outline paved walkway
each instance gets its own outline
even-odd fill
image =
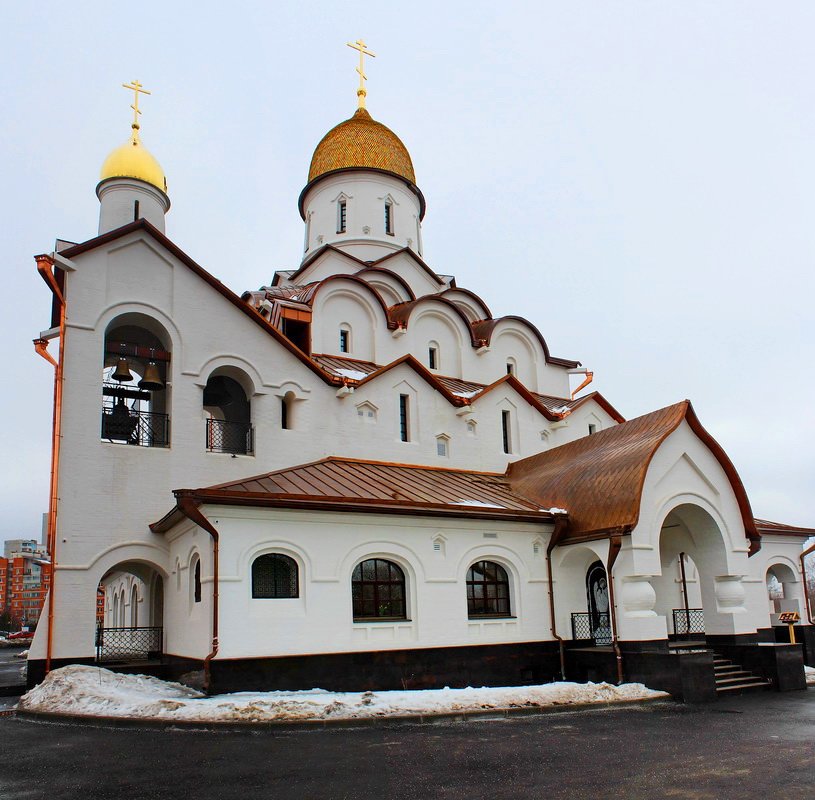
[[[737,697],[704,706],[684,706],[672,703],[454,724],[287,732],[264,731],[241,733],[108,729],[37,723],[0,716],[0,740],[4,756],[0,765],[0,796],[6,800],[46,798],[112,800],[194,797],[201,800],[226,800],[251,796],[328,799],[429,800],[436,798],[513,798],[651,800],[656,797],[704,800],[725,800],[748,797],[782,797],[786,800],[811,800],[815,779],[815,690],[781,694],[769,692]]]

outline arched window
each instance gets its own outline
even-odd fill
[[[253,455],[253,427],[251,421],[251,407],[245,391],[239,382],[233,378],[223,374],[217,374],[209,377],[203,392],[203,407],[206,417],[206,448],[208,452],[239,454]]]
[[[196,556],[192,569],[192,599],[194,603],[200,603],[202,595],[201,586],[201,566],[200,559]]]
[[[375,558],[366,560],[357,565],[352,575],[353,616],[355,620],[374,619],[406,619],[405,578],[404,573],[398,565],[388,560]]]
[[[264,554],[255,559],[252,565],[252,598],[295,598],[299,596],[298,568],[296,562],[285,554]]]
[[[110,323],[105,333],[104,353],[102,373],[102,404],[101,439],[106,442],[151,447],[169,447],[169,404],[167,386],[170,370],[169,336],[156,321],[138,314],[124,314]]]
[[[507,573],[503,567],[496,563],[489,561],[478,561],[469,568],[466,581],[467,587],[468,617],[494,616],[510,616],[509,583]]]
[[[339,333],[339,353],[348,354],[352,352],[351,330],[350,325],[344,323],[340,326]]]
[[[440,370],[440,349],[438,343],[432,340],[428,345],[428,365],[431,370]]]
[[[138,627],[138,591],[136,586],[133,585],[131,595],[130,622],[131,627]]]

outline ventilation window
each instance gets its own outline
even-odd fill
[[[449,457],[449,437],[442,435],[436,438],[437,455],[441,457]]]
[[[476,432],[477,424],[473,421],[469,421],[466,426],[467,434],[471,436],[475,436]]]
[[[384,213],[385,233],[389,235],[394,235],[393,224],[393,204],[389,201],[384,204]]]
[[[408,417],[409,411],[409,396],[405,394],[399,394],[399,412],[400,438],[402,442],[409,442],[409,421]]]
[[[514,359],[509,357],[506,362],[506,374],[508,375],[517,376],[517,367],[516,363]]]
[[[438,369],[438,350],[437,346],[431,344],[428,349],[428,364],[430,369],[434,370]]]
[[[337,203],[337,233],[344,233],[347,229],[347,206],[346,201],[343,199]]]
[[[512,452],[511,445],[511,433],[510,429],[511,421],[510,410],[502,410],[501,414],[502,416],[502,440],[504,453],[509,454]]]
[[[339,332],[339,351],[342,353],[351,353],[350,331],[346,328],[341,328]]]
[[[134,204],[134,221],[138,220],[140,217],[140,201],[135,199]]]
[[[592,435],[596,433],[597,428],[596,424],[591,424],[591,422],[588,426],[588,435]]]

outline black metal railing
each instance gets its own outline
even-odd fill
[[[612,641],[612,636],[609,613],[592,614],[584,612],[571,614],[572,638],[577,641],[591,641],[593,645],[610,645]]]
[[[147,660],[158,658],[163,650],[163,627],[98,627],[96,635],[96,662],[109,662]]]
[[[690,609],[673,609],[673,623],[675,635],[700,634],[704,634],[705,630],[703,609],[699,608],[692,608]]]
[[[101,424],[101,438],[107,441],[147,447],[169,447],[169,415],[161,413],[135,410],[120,405],[109,409],[103,409]]]
[[[239,454],[253,454],[253,428],[251,423],[231,422],[209,418],[206,427],[206,451],[213,452]]]

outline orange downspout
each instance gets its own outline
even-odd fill
[[[44,339],[34,340],[35,351],[54,366],[53,414],[52,425],[52,446],[48,517],[47,522],[47,547],[51,560],[51,577],[48,608],[48,622],[45,673],[50,673],[52,659],[57,561],[56,544],[60,444],[61,440],[61,415],[65,342],[65,299],[52,270],[54,261],[48,256],[42,255],[36,257],[37,270],[50,288],[59,307],[59,358],[57,362],[47,351],[48,341]]]
[[[610,548],[606,570],[607,574],[609,591],[609,608],[611,616],[612,628],[613,633],[612,642],[616,660],[618,684],[622,684],[624,680],[623,664],[622,655],[618,642],[617,621],[615,600],[614,593],[614,583],[612,570],[621,548],[622,538],[619,534],[610,537]]]
[[[183,495],[177,497],[177,504],[180,511],[194,523],[209,533],[213,541],[213,603],[212,636],[211,652],[204,659],[205,689],[208,693],[211,685],[211,662],[218,653],[219,645],[218,631],[219,603],[219,533],[200,511],[196,503],[190,496]]]
[[[800,554],[800,559],[802,575],[804,594],[807,618],[810,625],[814,625],[813,616],[813,605],[808,586],[805,559],[811,553],[815,552],[815,543]]]
[[[551,630],[553,637],[558,641],[559,647],[561,676],[562,680],[566,680],[565,669],[565,647],[563,638],[558,634],[556,626],[554,594],[553,583],[553,574],[551,560],[551,554],[555,546],[557,546],[562,539],[567,529],[567,517],[563,515],[558,515],[555,520],[555,524],[546,553],[548,576],[549,600],[550,608]]]

